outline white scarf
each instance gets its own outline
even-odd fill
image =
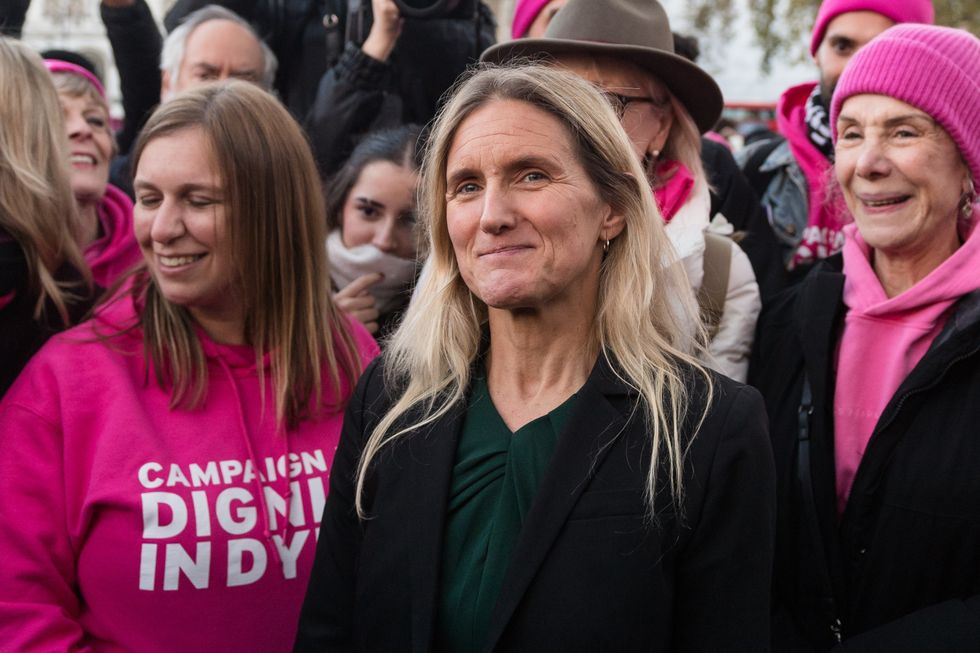
[[[370,287],[369,291],[375,299],[377,310],[383,315],[405,303],[410,295],[411,284],[414,280],[418,264],[415,259],[405,259],[383,252],[370,244],[360,245],[349,248],[344,245],[339,228],[335,229],[327,237],[327,250],[330,273],[334,284],[338,289],[342,289],[358,278],[366,274],[381,272],[384,276],[383,280]]]

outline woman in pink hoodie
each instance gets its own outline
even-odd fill
[[[844,228],[844,250],[817,266],[794,293],[763,312],[751,378],[766,397],[781,489],[775,575],[775,650],[823,650],[844,639],[844,651],[980,651],[980,411],[980,231],[975,180],[980,179],[980,40],[966,31],[907,23],[887,29],[853,57],[840,78],[831,106],[836,178],[854,222]]]
[[[98,78],[83,66],[55,59],[46,59],[45,64],[51,73],[60,99],[65,120],[72,188],[79,211],[85,260],[90,266],[95,284],[108,288],[126,271],[141,261],[140,250],[133,233],[133,204],[124,192],[108,183],[110,163],[117,149],[109,118],[109,109],[104,88]]]
[[[135,233],[147,264],[94,319],[53,338],[31,362],[0,405],[0,649],[16,651],[192,652],[289,650],[311,564],[344,406],[361,369],[379,351],[368,333],[337,310],[329,296],[323,206],[315,164],[301,129],[275,99],[248,83],[235,81],[205,87],[169,102],[150,118],[135,148]]]

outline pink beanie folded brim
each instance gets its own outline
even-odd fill
[[[874,94],[892,97],[922,110],[935,120],[952,138],[968,166],[975,181],[980,181],[980,84],[975,73],[980,69],[980,40],[965,30],[925,25],[898,25],[890,28],[875,38],[849,61],[837,85],[831,103],[831,124],[835,143],[837,139],[836,122],[846,98],[862,94]]]
[[[811,38],[810,51],[811,55],[815,55],[824,37],[828,24],[839,15],[846,13],[860,11],[871,11],[882,15],[898,23],[917,23],[932,24],[934,20],[934,10],[931,0],[825,0],[820,7]]]
[[[514,16],[511,28],[511,35],[513,39],[522,38],[543,8],[551,1],[549,0],[519,0],[515,10]]]

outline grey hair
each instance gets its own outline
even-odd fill
[[[178,27],[169,33],[163,43],[160,62],[160,70],[169,74],[172,85],[176,85],[181,64],[185,53],[186,43],[191,34],[198,26],[213,20],[227,20],[239,25],[248,30],[258,41],[263,53],[264,66],[260,86],[267,91],[271,91],[279,62],[274,53],[258,34],[250,23],[234,12],[222,6],[210,4],[187,15]]]

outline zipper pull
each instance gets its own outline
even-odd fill
[[[842,626],[840,618],[835,618],[830,626],[831,632],[832,632],[837,643],[841,643],[842,639]]]

